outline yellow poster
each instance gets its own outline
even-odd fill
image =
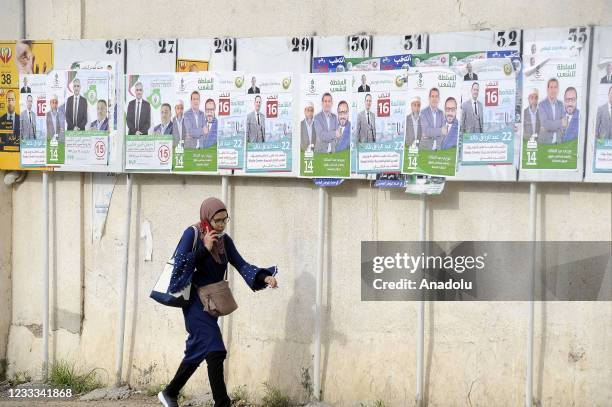
[[[53,43],[49,41],[39,41],[19,40],[17,41],[0,41],[0,169],[19,169],[20,122],[19,99],[21,93],[28,94],[27,84],[20,90],[19,85],[19,74],[45,74],[53,69]]]
[[[177,59],[176,72],[195,72],[208,71],[208,65],[209,65],[208,61],[198,60],[181,59]]]

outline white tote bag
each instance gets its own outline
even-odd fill
[[[178,245],[170,259],[166,262],[163,270],[149,296],[156,301],[164,305],[176,307],[182,307],[188,303],[190,296],[191,284],[187,285],[183,290],[175,293],[169,293],[169,287],[171,278],[174,268],[174,263]],[[198,238],[198,230],[195,226],[191,226],[194,230],[194,238],[192,246],[192,251],[195,250]]]

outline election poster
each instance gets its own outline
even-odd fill
[[[126,88],[125,110],[127,129],[125,141],[126,169],[131,170],[172,170],[172,153],[175,148],[184,144],[185,131],[184,114],[184,101],[174,99],[174,74],[132,74],[126,76]]]
[[[587,27],[571,27],[569,28],[548,28],[523,30],[523,55],[522,128],[519,179],[527,181],[561,181],[578,182],[583,180],[584,161],[583,156],[586,133],[587,85],[591,35],[591,29]]]
[[[361,79],[359,84],[356,80],[353,86],[354,98],[353,102],[356,106],[356,114],[353,134],[357,153],[356,169],[358,173],[400,172],[405,133],[406,111],[406,76],[404,71],[377,71],[375,72],[360,73]]]
[[[592,162],[592,171],[595,173],[612,173],[612,57],[602,58],[597,62],[598,70],[598,75],[593,79],[597,82],[592,86],[596,89],[596,104],[593,110],[596,111],[595,118],[595,126],[590,135],[593,139],[593,146],[594,150]]]
[[[119,123],[123,123],[120,117],[121,115],[119,111],[121,104],[121,99],[123,96],[120,89],[118,66],[117,62],[113,60],[93,60],[81,60],[72,62],[70,69],[75,70],[79,69],[92,70],[103,70],[108,71],[110,78],[108,105],[108,125],[109,129],[108,140],[108,165],[111,166],[111,161],[114,159],[121,163],[118,159],[123,153],[123,144],[121,138],[125,137],[122,130],[120,135],[118,129],[122,128]]]
[[[174,149],[173,171],[217,172],[217,138],[219,123],[217,116],[217,92],[215,88],[216,77],[213,73],[207,72],[189,73],[177,73],[175,79],[175,97],[178,104],[182,101],[184,105],[184,122],[181,126],[184,132],[183,141],[178,143]]]
[[[612,182],[612,43],[608,40],[612,34],[612,27],[599,26],[594,28],[593,39],[593,48],[590,73],[589,112],[585,168],[585,181],[594,182]]]
[[[300,176],[306,177],[333,178],[349,178],[351,166],[350,141],[352,129],[351,116],[353,77],[351,73],[329,73],[325,74],[302,74],[300,110],[304,114],[300,118],[301,133],[300,154]]]
[[[525,42],[525,48],[529,54],[523,56],[527,64],[524,68],[523,115],[523,126],[521,157],[521,170],[569,170],[578,171],[579,147],[584,136],[584,125],[579,106],[585,96],[583,85],[583,68],[578,50],[565,41]]]
[[[507,58],[495,58],[491,56],[492,52],[462,52],[450,54],[452,68],[463,80],[461,95],[461,109],[459,157],[460,172],[464,171],[464,167],[476,167],[484,173],[488,173],[493,180],[497,166],[513,166],[514,160],[514,147],[516,96],[516,85],[515,72],[511,59]]]
[[[54,118],[51,113],[47,113],[47,108],[45,92],[46,90],[46,75],[36,74],[24,74],[19,76],[20,100],[20,164],[22,168],[37,167],[44,166],[46,162],[46,146],[47,122],[52,129],[59,126],[57,114]],[[55,109],[57,112],[57,99],[54,99]]]
[[[109,132],[112,127],[112,122],[109,118],[110,74],[105,70],[58,70],[48,74],[46,94],[50,101],[58,100],[58,112],[62,125],[51,134],[47,134],[47,164],[67,166],[75,165],[106,165],[108,161],[108,148]]]
[[[407,96],[410,107],[407,111],[406,122],[406,132],[402,173],[444,176],[454,176],[456,172],[459,134],[459,124],[461,120],[460,100],[463,79],[457,73],[446,67],[424,66],[411,69],[407,76]]]
[[[49,41],[16,40],[11,41],[0,41],[0,169],[20,169],[20,110],[21,100],[20,76],[25,75],[45,74],[53,69],[53,43]]]
[[[246,133],[246,173],[276,172],[289,172],[292,168],[293,102],[293,75],[289,71],[284,73],[258,74],[249,73],[247,77],[256,78],[256,86],[253,91],[248,93],[247,98]]]
[[[243,170],[244,166],[246,131],[247,110],[253,108],[253,101],[248,105],[245,90],[246,85],[244,72],[238,71],[233,72],[220,72],[216,73],[218,96],[218,165],[220,169]],[[253,77],[251,77],[251,83],[253,83]]]

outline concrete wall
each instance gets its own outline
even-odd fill
[[[346,3],[260,1],[212,2],[184,1],[167,8],[169,2],[155,1],[27,1],[27,36],[33,38],[129,38],[170,36],[189,37],[221,35],[250,36],[304,34],[344,34],[352,32],[390,33],[467,30],[494,27],[533,27],[612,23],[612,6],[607,0],[586,0],[578,7],[571,1],[515,1],[516,7],[501,13],[486,0],[423,2],[386,1],[383,6],[360,0]],[[224,322],[229,388],[242,384],[261,395],[263,381],[269,381],[298,399],[305,396],[300,382],[302,369],[312,369],[316,252],[317,190],[309,180],[291,179],[235,178],[230,180],[231,233],[245,259],[259,265],[279,264],[281,289],[252,294],[235,275],[232,279],[240,309]],[[382,399],[393,406],[411,405],[415,387],[416,303],[360,303],[360,240],[417,239],[419,200],[398,191],[377,191],[364,182],[352,181],[328,190],[328,208],[324,289],[323,378],[324,399],[337,405],[354,406],[360,401]],[[121,176],[113,197],[104,238],[94,245],[91,241],[91,176],[55,173],[51,177],[52,241],[51,245],[52,357],[78,360],[84,367],[101,367],[108,373],[105,379],[112,384],[118,312],[126,178]],[[134,182],[124,379],[136,386],[147,387],[168,381],[181,359],[186,335],[180,310],[159,306],[148,298],[149,291],[184,228],[197,220],[200,201],[210,195],[220,196],[220,178],[204,176],[137,175]],[[426,316],[426,394],[430,405],[517,405],[522,404],[526,349],[527,303],[429,303]],[[535,396],[542,405],[606,405],[612,397],[611,303],[558,303],[539,304],[536,309]],[[8,350],[10,372],[28,369],[35,375],[40,368],[42,341],[40,330],[42,305],[40,301],[42,259],[40,253],[41,174],[32,173],[13,193],[12,321]],[[527,238],[528,184],[450,183],[442,196],[429,198],[429,238],[444,240],[523,240]],[[538,202],[538,238],[550,240],[612,239],[612,189],[609,185],[541,184]],[[153,235],[153,262],[145,262],[140,224],[150,221]],[[205,368],[198,371],[186,389],[191,394],[208,389]]]
[[[12,241],[11,237],[12,223],[12,187],[6,187],[3,182],[0,185],[0,222],[2,233],[0,233],[0,307],[3,311],[0,314],[0,381],[4,379],[6,371],[6,358],[9,330],[11,323],[12,312],[11,307],[11,257]]]
[[[7,363],[6,358],[9,329],[11,325],[11,319],[12,315],[11,308],[11,263],[12,237],[10,232],[12,229],[12,187],[8,187],[0,180],[0,308],[3,312],[0,312],[0,382],[5,376]],[[0,26],[0,38],[13,38],[23,35],[23,28],[24,18],[22,1],[11,0],[2,4],[3,14],[6,13],[11,18],[3,18],[3,22]],[[5,173],[0,171],[0,178],[4,178]]]

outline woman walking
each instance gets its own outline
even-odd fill
[[[223,280],[229,262],[241,275],[253,292],[269,286],[276,289],[277,283],[273,273],[274,268],[266,269],[258,268],[246,262],[239,254],[232,240],[224,231],[230,218],[223,202],[216,198],[210,197],[203,202],[200,209],[200,222],[194,227],[188,227],[184,232],[177,249],[169,291],[178,292],[191,282],[191,289],[188,304],[182,308],[188,337],[186,343],[185,355],[172,381],[157,395],[164,407],[178,407],[177,401],[179,392],[201,363],[206,360],[209,380],[215,407],[229,407],[231,402],[226,389],[223,371],[223,363],[227,353],[216,317],[206,312],[197,292],[197,288]],[[197,228],[199,235],[194,251],[192,250]]]

